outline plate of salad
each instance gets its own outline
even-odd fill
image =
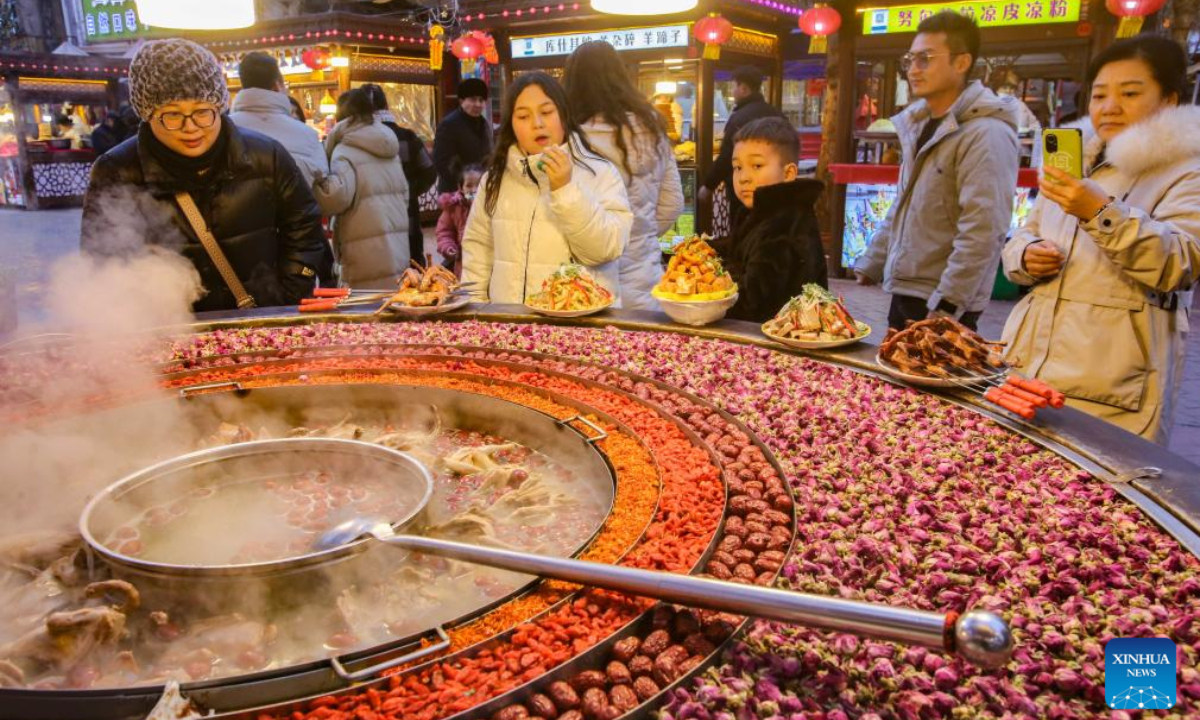
[[[603,311],[612,305],[615,299],[611,291],[599,284],[587,269],[577,264],[570,263],[562,265],[543,281],[540,291],[527,298],[525,307],[536,313],[551,317],[579,317],[593,314]]]
[[[861,341],[872,333],[870,326],[854,319],[844,306],[842,300],[818,284],[810,283],[804,286],[801,294],[791,299],[776,316],[762,325],[762,331],[769,338],[788,346],[803,349],[825,349],[849,345]]]

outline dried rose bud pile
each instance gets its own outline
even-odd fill
[[[798,541],[783,563],[784,584],[790,588],[938,610],[984,607],[1011,617],[1018,649],[1012,663],[999,673],[984,673],[934,652],[767,622],[755,623],[718,667],[671,697],[662,714],[673,718],[800,717],[814,718],[1035,717],[1061,718],[1128,717],[1133,713],[1108,711],[1103,700],[1104,643],[1112,637],[1169,636],[1179,647],[1178,704],[1160,717],[1195,717],[1200,706],[1200,562],[1110,488],[1068,462],[966,409],[844,369],[759,348],[668,333],[468,322],[372,325],[327,325],[255,330],[220,331],[182,340],[170,358],[202,368],[205,355],[247,351],[303,354],[302,349],[330,345],[440,343],[552,354],[646,376],[699,395],[736,415],[773,449],[797,502]]]

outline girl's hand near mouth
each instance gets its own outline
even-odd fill
[[[563,146],[551,146],[543,153],[541,161],[550,183],[551,190],[555,191],[571,182],[572,176],[572,165],[569,153]]]

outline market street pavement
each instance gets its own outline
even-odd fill
[[[44,304],[40,295],[48,279],[51,266],[58,259],[78,251],[80,211],[76,209],[29,212],[17,210],[0,209],[0,331],[0,342],[14,333],[4,327],[5,309],[12,303],[11,288],[15,286],[17,312],[21,325],[28,327],[45,318]],[[1200,332],[1192,332],[1189,337],[1187,367],[1170,448],[1200,465]],[[860,319],[879,331],[886,326],[888,298],[878,287],[863,288],[850,281],[834,280],[831,285],[834,292],[844,297],[850,310]],[[980,331],[989,338],[999,338],[1004,321],[1015,303],[993,301],[980,320]],[[427,252],[436,253],[433,228],[425,228]],[[1200,322],[1200,293],[1196,294],[1194,318]]]

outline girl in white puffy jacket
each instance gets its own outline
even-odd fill
[[[500,135],[462,236],[463,281],[476,283],[470,288],[477,299],[494,303],[523,304],[528,296],[538,292],[544,279],[563,263],[574,262],[590,267],[595,278],[619,298],[618,260],[628,244],[633,218],[622,177],[613,165],[599,156],[581,135],[577,124],[570,116],[564,90],[551,76],[537,72],[520,76],[509,89]]]
[[[564,80],[572,114],[581,121],[585,137],[598,152],[618,168],[625,183],[634,217],[630,241],[619,262],[621,299],[624,309],[659,309],[650,292],[661,278],[663,270],[659,238],[672,227],[685,206],[679,171],[663,118],[638,90],[613,46],[603,41],[591,41],[580,45],[568,58]]]

